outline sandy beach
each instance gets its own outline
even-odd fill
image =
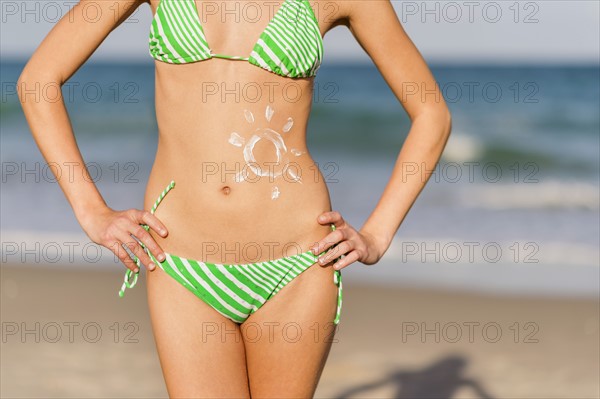
[[[599,303],[595,300],[503,297],[414,289],[397,289],[345,283],[342,321],[316,394],[318,398],[597,398],[599,394]],[[3,264],[1,272],[2,294],[1,396],[40,398],[87,397],[119,398],[167,397],[150,327],[143,277],[135,290],[128,290],[125,301],[117,296],[123,274],[116,270],[80,270]]]

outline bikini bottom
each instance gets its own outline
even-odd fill
[[[310,250],[303,253],[262,262],[243,264],[224,264],[203,262],[177,256],[169,253],[165,253],[166,259],[161,262],[156,259],[144,245],[140,242],[145,251],[156,265],[182,285],[221,314],[239,324],[243,323],[251,314],[255,312],[286,285],[315,263],[320,256],[335,248],[334,246],[315,256]],[[341,270],[334,270],[333,281],[338,288],[336,313],[333,323],[337,325],[340,321],[342,301],[342,281]],[[123,297],[126,288],[131,288],[136,285],[139,272],[135,273],[128,269],[118,296]],[[175,186],[176,182],[172,181],[161,194],[151,209],[153,215],[165,195]],[[138,256],[133,256],[140,271],[142,266]],[[148,231],[150,226],[141,225]],[[335,230],[333,223],[330,227]]]

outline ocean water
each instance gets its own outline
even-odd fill
[[[403,223],[391,248],[381,262],[374,266],[352,265],[343,274],[350,281],[369,281],[383,284],[432,286],[503,293],[598,296],[600,292],[600,72],[598,66],[511,66],[503,67],[434,65],[430,66],[453,114],[453,132],[438,168]],[[309,125],[308,146],[324,174],[332,196],[333,205],[353,226],[360,227],[374,208],[388,180],[402,144],[410,127],[410,120],[375,66],[324,64],[317,78],[313,109]],[[140,207],[157,144],[157,130],[154,111],[154,68],[151,62],[135,64],[85,64],[62,89],[79,146],[109,206],[118,209]],[[89,243],[35,145],[13,88],[23,63],[1,63],[2,99],[0,106],[0,153],[2,160],[2,188],[0,194],[2,262],[25,262],[51,266],[80,265],[82,258],[89,267],[122,267],[104,248],[98,257],[89,254],[100,249]],[[408,81],[405,86],[410,95],[432,96]],[[52,99],[52,86],[43,91]]]

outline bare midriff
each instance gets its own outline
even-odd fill
[[[271,260],[309,250],[311,246],[331,232],[330,226],[317,223],[317,217],[323,212],[331,210],[329,193],[322,174],[306,147],[306,128],[312,104],[314,78],[293,79],[282,77],[241,60],[215,59],[187,64],[173,65],[156,61],[156,113],[159,136],[157,152],[145,195],[144,209],[150,209],[157,197],[173,179],[176,184],[161,203],[155,214],[167,227],[169,234],[165,239],[150,231],[164,251],[178,256],[207,262],[235,264]],[[274,137],[282,140],[284,147],[279,145],[279,161]],[[257,167],[265,176],[256,176]],[[257,162],[248,163],[249,156]],[[239,173],[247,177],[240,181]]]

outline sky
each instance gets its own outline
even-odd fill
[[[600,58],[600,0],[578,1],[399,1],[392,0],[399,19],[407,32],[427,61],[437,63],[472,63],[495,64],[519,63],[598,63]],[[60,16],[65,14],[75,2],[67,0],[25,1],[0,0],[2,22],[0,26],[0,47],[3,60],[16,59],[27,59],[33,52]],[[149,28],[152,17],[150,7],[145,3],[130,19],[113,31],[91,57],[91,61],[118,60],[149,60],[147,44]],[[338,26],[325,35],[325,62],[371,62],[346,27]]]

